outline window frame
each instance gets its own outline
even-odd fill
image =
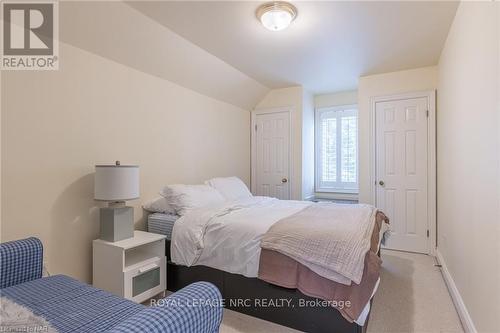
[[[314,142],[315,152],[315,192],[320,193],[334,193],[359,194],[359,110],[357,104],[350,104],[344,105],[315,108],[315,115]],[[356,177],[357,181],[354,188],[352,185],[354,183],[342,182],[330,182],[334,186],[325,186],[323,181],[321,180],[322,168],[321,152],[322,148],[322,140],[321,136],[322,132],[321,119],[321,114],[328,112],[335,112],[351,110],[356,110],[355,113],[357,117],[357,127],[356,150]],[[341,134],[341,123],[337,121],[337,139]],[[340,149],[337,153],[337,166],[341,163]],[[338,174],[341,174],[341,169],[337,167]],[[338,175],[336,179],[340,179]]]

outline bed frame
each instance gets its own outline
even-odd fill
[[[196,266],[188,267],[174,264],[170,260],[170,241],[166,241],[167,269],[167,289],[174,292],[194,282],[201,281],[209,281],[218,287],[225,301],[224,306],[231,310],[306,332],[365,333],[369,317],[364,326],[360,326],[355,323],[349,323],[334,307],[317,305],[316,301],[322,302],[322,300],[302,294],[299,290],[280,287],[266,282],[257,278],[248,278],[238,274],[234,274],[205,266]],[[274,306],[258,306],[263,303],[262,299],[269,303],[274,302]],[[309,306],[298,306],[306,301]],[[287,306],[289,301],[292,306]]]

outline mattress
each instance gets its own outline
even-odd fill
[[[179,218],[179,223],[175,223],[171,241],[172,261],[176,264],[186,266],[201,265],[252,278],[257,277],[261,250],[260,243],[262,237],[274,223],[302,210],[315,203],[304,201],[281,200],[265,197],[255,197],[243,198],[226,204],[222,206],[209,207],[202,209],[193,210]]]
[[[174,264],[185,266],[202,265],[235,274],[240,274],[247,277],[254,278],[258,277],[258,273],[261,250],[260,243],[261,238],[274,223],[286,217],[294,214],[314,203],[303,201],[281,200],[264,197],[251,197],[228,203],[224,206],[210,207],[203,209],[194,210],[180,217],[179,223],[175,223],[171,248],[171,257]],[[368,301],[355,322],[363,327],[370,308],[370,302]],[[372,297],[378,286],[378,278],[371,294]],[[378,239],[386,229],[383,226]]]
[[[148,216],[147,225],[148,232],[156,233],[158,234],[162,234],[166,236],[168,240],[171,240],[173,227],[175,222],[179,219],[178,215],[171,214],[157,213],[153,213]]]

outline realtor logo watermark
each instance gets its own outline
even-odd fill
[[[2,39],[1,46],[1,54],[0,69],[5,70],[57,70],[59,62],[58,55],[59,48],[58,41],[58,3],[55,1],[19,1],[9,0],[1,2],[1,19],[2,17],[1,32]]]

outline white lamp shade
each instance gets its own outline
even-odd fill
[[[95,180],[95,200],[106,201],[123,201],[137,199],[139,198],[139,166],[125,165],[96,165]]]

